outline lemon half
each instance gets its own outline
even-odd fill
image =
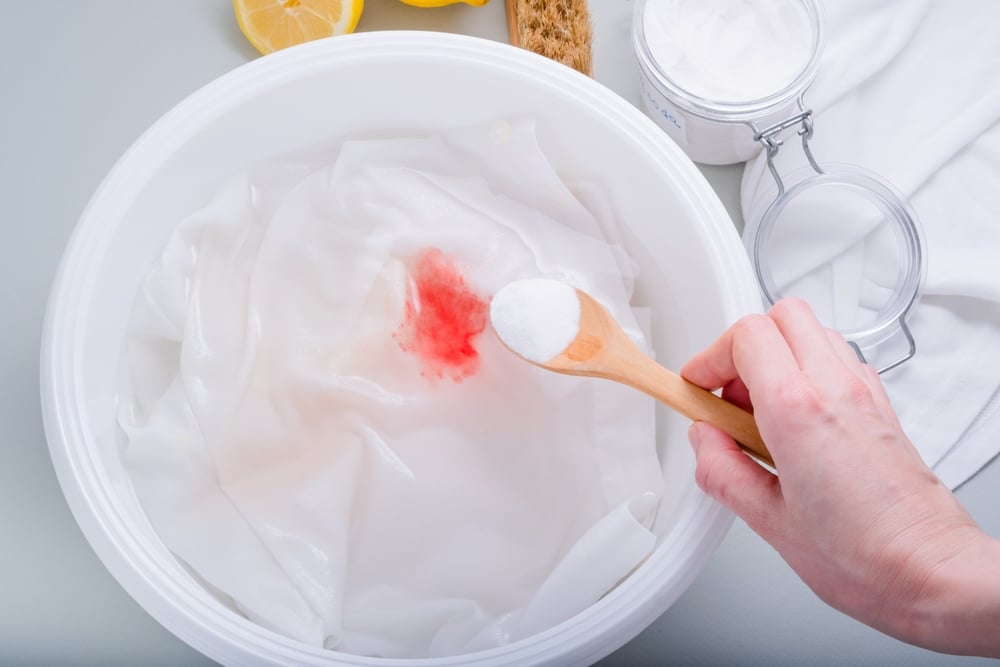
[[[400,0],[405,4],[418,7],[423,7],[427,8],[432,7],[441,7],[446,5],[462,3],[474,6],[483,6],[490,0]]]
[[[264,55],[290,46],[317,39],[352,32],[358,23],[363,7],[363,0],[234,0],[234,8],[237,22],[241,30],[251,44]]]

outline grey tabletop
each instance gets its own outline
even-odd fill
[[[48,289],[63,248],[84,205],[108,169],[148,125],[196,88],[258,55],[236,29],[230,0],[164,0],[136,2],[105,0],[0,1],[0,180],[6,236],[0,244],[0,434],[6,454],[0,473],[0,665],[188,665],[213,664],[157,624],[121,589],[90,549],[69,512],[53,472],[42,429],[38,393],[39,340]],[[869,629],[822,604],[768,546],[738,521],[699,577],[675,605],[643,633],[600,663],[604,667],[659,665],[971,665],[990,661],[941,655],[911,647]],[[368,0],[358,30],[401,28],[461,32],[504,41],[506,32],[502,0],[478,8],[454,6],[431,10],[410,8],[394,0]],[[631,101],[638,101],[635,67],[628,42],[631,0],[590,0],[595,23],[595,78]],[[1000,463],[995,462],[959,490],[957,494],[989,532],[1000,536]],[[702,169],[738,223],[739,166]]]

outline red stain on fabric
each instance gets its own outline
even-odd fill
[[[469,287],[460,268],[438,248],[428,248],[421,252],[411,270],[411,289],[406,301],[404,320],[395,335],[401,349],[414,354],[421,360],[425,376],[441,378],[448,377],[459,382],[475,373],[479,364],[479,356],[474,340],[485,330],[488,319],[488,302]]]

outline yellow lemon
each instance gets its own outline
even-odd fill
[[[404,3],[412,6],[421,7],[439,7],[452,4],[463,3],[474,6],[483,6],[490,0],[400,0]]]
[[[312,40],[351,32],[355,29],[363,9],[363,0],[234,0],[235,15],[240,29],[252,45],[263,54]]]

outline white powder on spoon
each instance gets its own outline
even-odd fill
[[[515,281],[505,286],[493,297],[490,307],[490,318],[492,326],[503,343],[514,352],[530,361],[541,364],[547,362],[564,351],[577,336],[580,319],[580,302],[575,288],[568,284],[554,280],[534,278]]]

